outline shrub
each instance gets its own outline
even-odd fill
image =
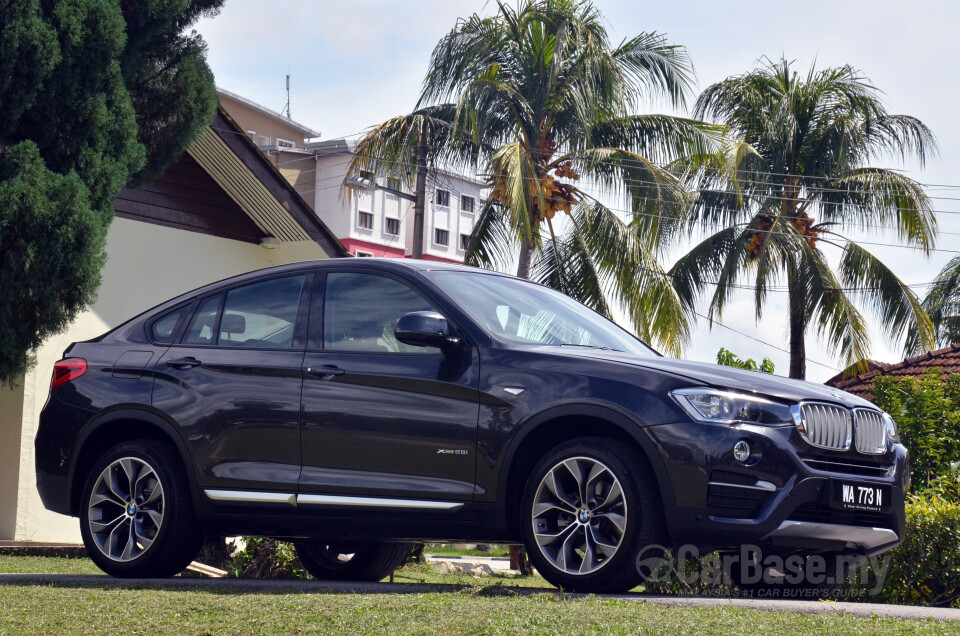
[[[921,378],[881,376],[876,379],[873,386],[874,402],[893,416],[897,423],[902,441],[910,452],[911,476],[915,490],[925,488],[940,476],[954,472],[954,464],[960,460],[960,374],[952,374],[945,381],[939,368],[927,371]]]
[[[236,578],[261,578],[304,579],[308,577],[298,558],[293,544],[273,539],[258,537],[244,537],[245,545],[243,549],[233,554],[226,568],[230,575]]]
[[[889,567],[879,597],[859,596],[860,601],[950,607],[960,607],[960,507],[954,491],[954,502],[925,492],[911,497],[907,505],[907,528],[903,543],[889,553]],[[849,587],[864,591],[875,588],[876,572],[870,569],[868,582],[864,584],[859,582]],[[888,555],[880,555],[881,563]]]

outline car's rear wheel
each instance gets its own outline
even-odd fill
[[[635,448],[617,441],[599,438],[580,438],[565,443],[552,450],[533,469],[527,481],[521,503],[524,538],[528,553],[536,568],[546,580],[564,589],[582,592],[622,592],[637,586],[643,580],[635,562],[640,551],[661,541],[663,523],[656,483],[644,459]]]
[[[401,565],[414,545],[405,543],[369,542],[348,541],[295,542],[297,553],[306,570],[317,580],[327,580],[380,581]]]
[[[182,571],[196,556],[202,544],[202,532],[194,520],[187,476],[179,455],[171,445],[153,440],[136,440],[121,443],[103,454],[90,471],[82,493],[80,512],[81,535],[90,558],[106,573],[119,577],[169,577]]]

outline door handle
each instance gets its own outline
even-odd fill
[[[179,369],[186,369],[201,366],[202,362],[196,358],[188,356],[186,357],[178,358],[166,361],[167,366]]]
[[[308,367],[305,372],[322,380],[330,379],[336,376],[344,375],[346,371],[334,365],[324,365],[320,367]]]

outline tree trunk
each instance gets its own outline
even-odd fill
[[[424,232],[424,215],[426,195],[427,167],[427,155],[429,148],[426,129],[421,128],[417,150],[417,158],[415,192],[416,199],[414,207],[413,235],[412,258],[419,259],[423,258]]]
[[[518,262],[517,276],[526,279],[530,279],[530,272],[532,257],[535,246],[533,239],[523,236],[520,242],[520,252]]]
[[[789,293],[790,363],[790,369],[789,378],[805,380],[806,363],[805,346],[806,312],[806,302],[805,291],[797,279],[796,265],[792,261],[788,266]]]

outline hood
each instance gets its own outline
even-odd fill
[[[785,378],[769,374],[709,363],[665,357],[645,357],[622,352],[596,349],[571,347],[563,349],[563,353],[573,356],[607,360],[665,372],[690,379],[692,385],[706,385],[716,388],[727,388],[759,395],[763,395],[791,402],[806,400],[816,400],[835,403],[848,407],[868,407],[876,409],[875,405],[855,395],[821,384]]]

